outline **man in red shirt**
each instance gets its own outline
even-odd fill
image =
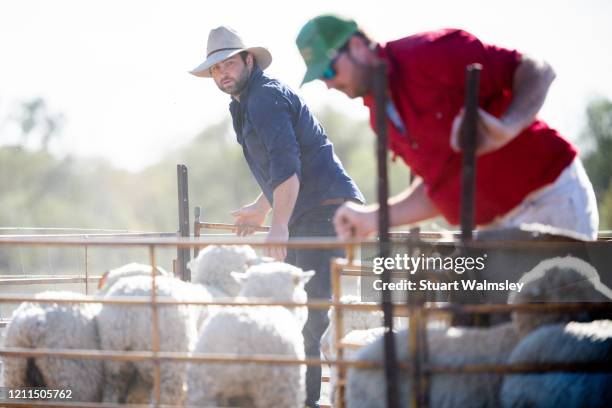
[[[508,49],[486,44],[463,30],[449,29],[420,33],[382,45],[374,43],[357,26],[356,22],[331,15],[323,15],[310,20],[300,31],[296,43],[307,65],[307,70],[303,83],[319,79],[351,98],[362,97],[370,111],[372,126],[374,126],[375,108],[372,86],[374,67],[381,61],[387,62],[388,102],[386,108],[390,149],[405,162],[418,177],[406,191],[390,199],[390,222],[392,226],[411,224],[441,215],[451,224],[458,225],[460,217],[461,157],[458,147],[458,132],[461,122],[464,97],[465,66],[479,62],[482,66],[479,99],[479,138],[477,151],[476,207],[475,220],[479,228],[500,228],[517,226],[524,223],[539,223],[574,231],[595,239],[598,226],[598,214],[592,187],[577,156],[576,148],[536,116],[543,104],[555,73],[549,65]],[[334,222],[338,236],[345,239],[353,232],[362,237],[376,231],[377,207],[347,203],[337,211]]]

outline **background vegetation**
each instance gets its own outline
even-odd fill
[[[202,206],[205,220],[220,222],[232,222],[228,211],[254,200],[259,190],[246,165],[228,120],[204,129],[190,144],[170,152],[156,164],[135,173],[114,168],[110,163],[100,159],[86,160],[73,157],[57,158],[47,151],[49,140],[61,135],[62,116],[51,111],[43,100],[37,99],[23,104],[22,114],[10,119],[18,123],[23,136],[19,144],[0,147],[0,227],[47,227],[109,229],[140,231],[172,232],[178,229],[176,164],[183,163],[188,166],[191,215],[194,205]],[[612,101],[594,100],[587,108],[587,123],[580,140],[583,150],[583,160],[596,190],[601,218],[600,229],[612,229]],[[376,201],[374,137],[367,123],[356,121],[330,109],[318,113],[345,167],[361,188],[369,202]],[[46,273],[83,268],[82,250],[37,250],[0,247],[0,274],[15,273]],[[99,269],[118,264],[134,255],[128,252],[108,254],[98,250],[88,253],[90,264]],[[395,194],[408,184],[409,171],[399,160],[390,164],[391,190]],[[3,234],[28,232],[4,229]],[[445,226],[444,221],[436,220],[436,225]],[[427,229],[436,228],[435,224],[428,224]]]

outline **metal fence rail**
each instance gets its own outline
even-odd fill
[[[155,362],[154,379],[154,394],[156,406],[160,406],[160,363],[170,361],[189,363],[212,363],[235,364],[243,363],[297,365],[318,365],[327,364],[338,367],[338,377],[335,406],[343,408],[346,371],[348,367],[369,368],[383,367],[383,361],[358,361],[343,359],[343,350],[355,346],[342,342],[342,314],[345,309],[362,310],[381,310],[381,304],[344,304],[340,302],[341,290],[340,280],[342,276],[354,276],[356,272],[362,271],[363,265],[354,259],[355,247],[363,243],[355,241],[340,242],[332,239],[303,239],[269,243],[256,239],[252,240],[208,237],[196,239],[184,238],[106,238],[96,237],[85,242],[73,237],[0,237],[0,246],[14,245],[37,246],[76,246],[80,245],[117,247],[132,246],[144,246],[149,249],[150,261],[154,271],[156,261],[155,248],[160,247],[181,247],[185,248],[202,247],[214,244],[249,244],[256,247],[271,245],[284,245],[303,248],[336,247],[345,248],[350,258],[331,260],[331,270],[333,302],[311,301],[303,303],[269,301],[264,299],[249,301],[238,301],[230,300],[181,302],[157,297],[155,290],[155,274],[152,274],[152,292],[150,297],[108,298],[89,296],[85,299],[37,299],[33,296],[0,294],[0,303],[13,303],[29,301],[40,303],[93,303],[138,306],[146,305],[152,307],[152,349],[148,351],[113,352],[98,350],[28,349],[0,348],[0,355],[16,357],[35,357],[52,356],[65,358],[130,361],[151,361]],[[159,350],[159,325],[157,311],[159,307],[166,307],[181,304],[189,305],[234,307],[255,306],[308,307],[318,309],[334,308],[333,317],[337,328],[335,340],[337,355],[335,360],[306,359],[302,360],[270,355],[259,355],[247,356],[173,352]],[[427,393],[428,375],[444,373],[523,373],[557,371],[611,372],[610,364],[512,364],[504,365],[466,364],[455,366],[432,365],[420,357],[421,350],[418,344],[426,344],[422,340],[417,342],[418,365],[413,361],[400,363],[398,368],[407,370],[416,382],[417,376],[423,386],[418,389],[420,393]],[[411,327],[422,327],[428,315],[466,313],[500,313],[518,310],[545,313],[560,311],[593,310],[612,311],[612,303],[559,303],[555,304],[502,304],[456,305],[425,304],[416,306],[394,303],[393,308],[399,316],[405,314],[411,318]],[[2,406],[115,407],[126,405],[94,403],[89,404],[54,402],[3,402]],[[27,278],[20,276],[13,280],[27,282]],[[80,277],[76,279],[96,279],[97,277]]]

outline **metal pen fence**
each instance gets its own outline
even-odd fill
[[[135,298],[103,298],[89,295],[86,300],[57,298],[37,299],[31,296],[11,295],[0,295],[0,303],[13,303],[31,301],[42,303],[93,303],[138,306],[146,305],[152,308],[151,336],[152,346],[151,350],[113,352],[97,350],[53,349],[0,349],[0,355],[11,357],[59,357],[63,358],[126,361],[154,361],[154,377],[153,392],[155,406],[160,406],[161,362],[241,364],[321,365],[326,364],[337,367],[338,376],[335,407],[345,407],[346,374],[349,367],[382,369],[383,361],[357,361],[344,358],[344,350],[356,346],[343,342],[343,311],[349,309],[367,311],[381,310],[380,304],[345,304],[340,302],[342,292],[341,280],[343,276],[353,276],[367,272],[367,266],[354,258],[356,250],[363,242],[352,241],[342,242],[331,239],[298,239],[287,242],[265,242],[255,239],[247,240],[224,236],[208,236],[197,239],[175,238],[132,238],[122,237],[106,238],[98,237],[89,239],[86,243],[78,237],[4,237],[0,238],[0,246],[18,245],[31,246],[81,246],[86,244],[91,247],[147,247],[153,271],[156,264],[156,247],[200,248],[209,245],[239,245],[247,244],[257,247],[272,245],[284,245],[297,248],[345,248],[348,257],[331,260],[332,302],[311,300],[303,304],[288,302],[273,302],[264,300],[241,302],[228,299],[211,302],[181,302],[158,298],[156,293],[155,274],[152,274],[152,289],[150,297]],[[307,359],[301,360],[271,355],[242,356],[161,351],[159,347],[159,308],[181,304],[190,305],[231,307],[246,306],[308,307],[315,309],[334,307],[333,317],[336,330],[334,341],[337,354],[335,360]],[[410,317],[411,334],[407,347],[412,358],[399,364],[399,370],[407,370],[413,384],[419,384],[410,406],[426,408],[429,379],[433,374],[488,373],[540,373],[550,371],[612,372],[612,368],[605,364],[594,363],[584,364],[511,364],[503,365],[465,364],[458,366],[441,366],[428,363],[425,350],[427,342],[425,326],[428,316],[442,314],[476,314],[501,313],[518,310],[545,313],[561,311],[612,311],[612,303],[561,303],[557,304],[534,304],[440,305],[424,304],[420,305],[394,304],[392,309],[394,314]],[[126,406],[119,404],[90,403],[2,401],[2,406],[95,407],[113,407]],[[10,284],[30,284],[29,278],[20,276],[11,280]],[[541,244],[543,243],[513,243],[507,243],[514,246]],[[487,247],[491,243],[481,243]],[[605,241],[600,244],[610,245]],[[89,276],[90,280],[98,278]]]

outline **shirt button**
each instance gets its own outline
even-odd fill
[[[438,120],[442,119],[443,115],[442,112],[436,112],[435,116]]]

